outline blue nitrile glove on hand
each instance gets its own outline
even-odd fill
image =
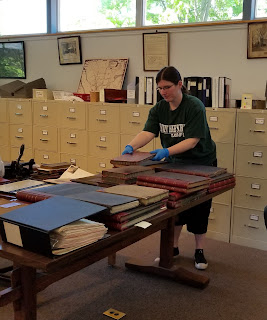
[[[150,152],[152,154],[157,154],[150,160],[158,161],[169,156],[169,150],[166,148],[162,148],[164,149],[157,149]]]
[[[126,145],[126,146],[123,152],[122,151],[122,155],[127,154],[132,154],[133,152],[134,151],[132,146],[130,145]]]

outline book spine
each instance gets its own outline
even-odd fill
[[[209,189],[212,189],[223,186],[228,184],[235,183],[235,179],[234,177],[229,179],[228,179],[218,182],[210,184]]]
[[[183,193],[175,192],[171,192],[169,195],[169,200],[171,201],[175,201],[185,196],[184,195]]]
[[[141,181],[137,180],[136,184],[138,185],[151,187],[163,189],[184,193],[188,193],[188,190],[184,188],[180,188],[172,186],[167,185],[163,185],[155,183],[151,183],[146,181]]]
[[[29,191],[23,190],[16,192],[16,198],[19,200],[29,202],[38,202],[52,197],[52,195],[47,194],[43,193],[39,193],[35,192],[35,193]]]
[[[109,222],[105,222],[106,227],[109,227],[107,228],[112,229],[120,231],[127,229],[126,225],[125,227],[124,224],[126,222],[128,221],[126,221],[123,223],[119,223],[113,222],[107,221]]]
[[[212,193],[216,192],[220,190],[222,190],[226,188],[234,188],[235,184],[236,183],[229,183],[231,184],[226,184],[222,186],[208,189],[208,193]]]

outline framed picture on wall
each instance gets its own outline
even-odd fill
[[[257,23],[249,23],[248,26],[247,54],[247,58],[249,59],[256,58],[267,58],[267,22],[259,22]]]
[[[80,40],[80,36],[73,36],[69,37],[62,37],[57,39],[58,41],[58,45],[59,61],[60,65],[80,64],[82,63],[81,44]]]
[[[168,32],[157,32],[155,33],[143,33],[143,61],[144,71],[158,71],[165,66],[169,66],[169,36]]]
[[[7,42],[0,42],[0,78],[9,78],[22,79],[26,79],[26,73],[25,56],[24,41],[9,41]]]

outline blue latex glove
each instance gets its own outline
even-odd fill
[[[158,161],[169,156],[169,150],[166,148],[162,148],[164,149],[157,149],[150,152],[151,154],[155,154],[155,156],[150,160]]]
[[[126,145],[126,146],[123,152],[122,151],[122,155],[127,154],[132,154],[133,152],[134,151],[132,146],[130,145]]]

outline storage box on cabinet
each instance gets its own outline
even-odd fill
[[[58,152],[58,130],[56,127],[44,126],[33,126],[33,145],[34,149],[36,149],[54,152]]]
[[[33,105],[34,123],[35,125],[46,126],[53,126],[58,127],[59,123],[59,116],[61,115],[60,110],[60,105],[58,102],[54,101],[33,101]]]
[[[124,135],[125,134],[135,135],[143,130],[146,121],[148,116],[149,111],[151,107],[152,106],[136,105],[132,105],[126,104],[128,105],[121,105],[120,109],[121,119],[121,131]]]
[[[9,100],[8,104],[9,114],[9,119],[10,123],[15,124],[21,124],[21,123],[25,124],[32,125],[32,101],[28,99],[15,99],[13,100]]]
[[[88,103],[78,102],[65,102],[65,101],[60,103],[60,124],[62,128],[73,128],[83,130],[87,129],[86,128],[86,110]]]
[[[93,157],[88,157],[88,171],[91,173],[95,174],[102,173],[103,170],[109,169],[113,167],[114,166],[110,163],[110,159],[105,158],[95,157],[91,156]]]
[[[109,104],[111,105],[103,104],[92,104],[90,103],[88,107],[88,130],[91,131],[118,133],[120,132],[120,105],[118,104]]]
[[[213,201],[209,218],[208,232],[208,237],[213,238],[223,241],[229,242],[230,226],[231,210],[231,206],[229,205],[214,203]]]
[[[68,129],[60,129],[60,152],[63,153],[73,154],[86,155],[87,153],[87,144],[88,146],[87,132],[86,130]]]
[[[89,132],[89,155],[108,159],[111,159],[118,156],[120,153],[120,135],[116,133],[100,132]]]
[[[74,154],[69,154],[61,153],[60,156],[60,161],[63,162],[68,162],[84,170],[87,170],[87,157],[85,156]]]

